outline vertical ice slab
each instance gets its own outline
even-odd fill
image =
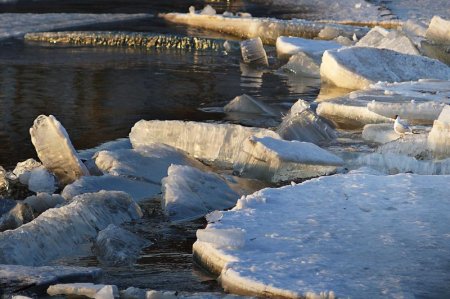
[[[41,115],[36,118],[30,131],[31,139],[40,160],[47,169],[55,174],[62,185],[68,184],[74,181],[84,175],[90,175],[87,169],[78,157],[66,131],[59,121],[52,115],[49,116]]]
[[[433,41],[437,43],[448,44],[450,44],[450,20],[447,20],[438,16],[434,16],[432,19],[426,32],[426,38]]]
[[[170,165],[168,172],[168,176],[162,180],[163,188],[163,199],[161,203],[164,213],[168,216],[171,221],[185,221],[199,218],[216,209],[224,209],[233,207],[239,197],[237,193],[233,191],[221,177],[216,174],[209,172],[204,172],[192,167],[177,165]]]
[[[320,70],[322,79],[337,86],[352,89],[364,89],[379,81],[396,82],[416,80],[425,78],[446,80],[450,80],[450,68],[442,62],[421,56],[404,54],[390,50],[365,47],[352,47],[335,50],[329,50],[324,53]]]
[[[450,157],[450,105],[446,105],[439,116],[439,117],[436,121],[435,119],[432,129],[429,134],[428,139],[428,143],[429,147],[437,158],[445,158]]]
[[[268,66],[268,60],[267,55],[262,43],[261,38],[257,37],[252,39],[241,41],[240,45],[242,57],[244,62],[250,64]]]
[[[120,224],[127,221],[135,220],[141,217],[142,213],[138,205],[126,194],[122,192],[117,192],[99,191],[101,192],[84,194],[76,197],[68,204],[59,208],[54,208],[42,213],[39,217],[15,230],[11,230],[0,233],[0,264],[43,265],[55,259],[80,254],[86,254],[85,249],[97,235],[98,231],[104,229],[110,224]]]
[[[275,183],[314,177],[330,174],[336,171],[337,166],[341,166],[343,162],[340,158],[312,143],[295,141],[288,141],[276,139],[269,137],[252,137],[245,140],[242,151],[237,162],[235,163],[234,170],[242,176],[252,178],[259,179]]]
[[[281,138],[278,134],[272,131],[265,129],[245,127],[239,125],[227,124],[217,124],[193,122],[175,121],[160,121],[156,120],[150,121],[141,120],[134,125],[130,133],[130,140],[134,148],[157,143],[163,143],[185,151],[196,158],[204,161],[211,162],[222,167],[232,167],[242,149],[242,142],[249,137],[254,135],[258,137],[269,136],[275,138]]]

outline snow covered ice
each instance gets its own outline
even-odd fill
[[[131,130],[130,137],[131,142],[134,148],[136,148],[156,143],[163,143],[185,151],[194,157],[203,161],[210,162],[222,167],[227,167],[231,168],[241,151],[243,141],[249,137],[254,135],[259,137],[268,136],[275,138],[280,138],[278,134],[272,131],[265,129],[246,127],[230,124],[217,124],[193,122],[173,121],[149,121],[141,120],[135,124]]]
[[[337,137],[335,130],[328,124],[314,113],[310,108],[310,106],[306,101],[298,100],[291,108],[288,114],[284,117],[282,122],[278,127],[276,131],[283,139],[290,140],[295,140],[316,143],[324,142],[332,140]]]
[[[48,288],[47,293],[51,296],[63,295],[72,296],[80,296],[97,299],[110,299],[119,298],[119,291],[116,285],[110,285],[87,283],[72,283],[70,284],[59,284],[53,285]]]
[[[337,167],[342,165],[343,161],[338,157],[312,143],[295,141],[288,141],[266,137],[251,137],[244,142],[242,151],[234,167],[234,171],[241,176],[263,180],[275,183],[307,178],[330,174],[335,172]]]
[[[274,296],[293,298],[321,293],[343,298],[360,298],[363,293],[366,298],[400,297],[404,298],[423,297],[441,297],[450,292],[448,282],[450,275],[445,266],[450,253],[449,224],[446,217],[450,209],[448,176],[423,176],[404,174],[389,176],[358,174],[348,174],[314,179],[298,185],[274,189],[266,189],[240,199],[233,210],[224,212],[219,222],[210,223],[200,236],[209,232],[212,236],[194,243],[194,254],[197,260],[212,271],[215,266],[220,275],[220,282],[225,290],[240,294]],[[227,244],[221,236],[228,230],[241,230],[239,246],[233,246],[233,239]]]
[[[433,79],[450,80],[450,68],[440,61],[416,55],[403,54],[392,50],[364,47],[350,47],[336,50],[329,50],[324,53],[320,70],[321,77],[325,81],[340,87],[351,89],[364,89],[379,81],[395,82],[408,81],[412,81],[422,79]]]
[[[163,198],[161,203],[164,213],[168,216],[171,221],[185,221],[199,218],[214,210],[224,209],[233,207],[240,196],[229,187],[225,181],[219,175],[209,172],[204,172],[192,167],[177,165],[171,165],[168,170],[168,176],[162,180],[163,188]]]
[[[99,232],[96,239],[94,252],[101,263],[111,266],[124,266],[133,264],[137,259],[142,248],[146,247],[152,244],[150,241],[143,239],[136,235],[128,231],[113,224],[111,224]]]
[[[99,191],[101,192],[84,194],[74,198],[70,203],[61,207],[48,210],[31,222],[21,226],[17,229],[0,233],[0,264],[41,265],[58,258],[81,254],[83,246],[90,243],[97,235],[98,230],[102,230],[110,224],[118,224],[128,221],[139,219],[142,215],[140,208],[128,195],[122,192],[115,192]]]
[[[326,50],[337,49],[343,47],[338,43],[333,41],[317,40],[295,37],[279,36],[276,41],[276,46],[277,52],[279,56],[290,56],[296,54],[300,52],[304,53],[316,60],[320,60],[323,54]]]
[[[46,168],[55,174],[62,185],[68,184],[85,175],[90,175],[87,169],[78,157],[66,131],[59,121],[53,116],[40,115],[35,119],[33,126],[30,130],[31,140],[41,161]]]
[[[399,31],[394,30],[390,31],[381,27],[376,26],[355,44],[355,46],[360,47],[372,47],[382,49],[388,49],[399,52],[399,53],[415,55],[420,55],[419,51],[412,40],[405,34]]]

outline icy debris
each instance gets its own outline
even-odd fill
[[[325,40],[331,40],[338,37],[339,35],[340,37],[342,33],[338,28],[330,26],[325,26],[323,29],[322,28],[318,34],[318,38]]]
[[[185,153],[173,147],[163,144],[149,144],[151,145],[140,147],[137,149],[125,149],[113,151],[99,151],[94,158],[97,166],[102,172],[116,176],[120,176],[161,186],[161,179],[167,175],[167,170],[171,164],[188,165],[202,167],[201,163],[190,157]]]
[[[12,293],[18,290],[22,290],[32,287],[34,288],[45,289],[50,285],[63,281],[68,282],[85,282],[98,280],[102,274],[102,270],[98,268],[88,267],[90,268],[66,266],[51,266],[33,267],[18,265],[0,265],[0,290],[6,293]]]
[[[448,270],[444,266],[450,253],[448,237],[450,202],[448,195],[450,191],[449,176],[423,176],[403,174],[392,176],[357,174],[347,174],[314,179],[295,186],[289,186],[277,189],[266,189],[241,199],[233,210],[224,212],[221,220],[207,226],[201,233],[208,233],[212,236],[207,240],[195,242],[193,247],[195,259],[209,270],[219,270],[221,285],[227,290],[240,294],[269,297],[297,298],[323,294],[339,298],[373,298],[426,296],[432,294],[437,297],[450,291]],[[241,247],[222,247],[222,237],[228,229],[245,231],[244,242]]]
[[[426,38],[433,41],[437,43],[450,44],[450,20],[447,20],[442,18],[438,16],[434,16],[432,19],[426,32]]]
[[[446,105],[439,116],[439,117],[436,121],[435,119],[432,129],[429,134],[428,139],[428,144],[435,157],[440,158],[446,158],[450,157],[450,106]]]
[[[15,295],[10,298],[12,299],[34,299],[31,297],[19,295]]]
[[[272,131],[265,129],[246,127],[230,124],[219,124],[192,122],[176,121],[160,121],[156,120],[150,121],[141,120],[135,124],[131,130],[130,137],[131,142],[134,148],[149,145],[156,143],[163,143],[185,151],[194,157],[208,162],[212,162],[218,166],[223,167],[232,167],[242,149],[242,142],[249,137],[254,135],[258,137],[269,136],[275,138],[280,138],[278,134]]]
[[[418,20],[414,19],[408,19],[407,21],[403,23],[402,27],[402,31],[406,33],[409,36],[413,37],[418,37],[422,38],[425,37],[427,28],[426,24]]]
[[[233,207],[239,197],[237,193],[233,191],[219,175],[209,172],[203,172],[193,167],[177,165],[171,165],[168,170],[168,176],[162,180],[163,188],[163,198],[161,203],[164,213],[168,216],[171,221],[186,221],[199,218],[214,210],[224,209]]]
[[[276,40],[278,36],[295,36],[307,38],[313,38],[317,37],[322,29],[328,27],[336,32],[333,36],[333,38],[339,35],[349,37],[355,34],[362,37],[369,30],[365,27],[361,27],[333,24],[329,24],[299,19],[287,20],[283,20],[271,18],[262,18],[248,17],[241,14],[241,17],[230,17],[221,15],[207,16],[209,15],[174,13],[159,14],[159,16],[170,22],[187,25],[194,27],[217,31],[237,36],[244,39],[260,37],[264,43],[271,44],[275,44]]]
[[[81,194],[102,191],[100,190],[115,191],[121,191],[127,193],[135,202],[139,202],[150,199],[161,192],[161,185],[127,178],[118,176],[108,175],[104,175],[102,176],[86,176],[65,187],[61,194],[66,200],[71,200],[76,196]]]
[[[253,178],[275,183],[320,176],[330,174],[336,171],[337,166],[341,166],[343,162],[340,158],[314,144],[306,142],[288,141],[266,137],[251,137],[244,142],[242,151],[237,162],[235,164],[234,169],[240,176]]]
[[[338,86],[351,89],[364,89],[379,81],[396,82],[416,80],[424,78],[433,79],[450,80],[450,68],[444,64],[436,60],[420,56],[403,54],[390,50],[365,47],[350,47],[336,50],[329,50],[324,53],[320,70],[321,75],[323,80]]]
[[[296,54],[300,52],[305,54],[312,58],[320,64],[320,60],[323,54],[327,50],[334,49],[338,49],[342,47],[339,43],[333,41],[315,40],[308,39],[296,37],[291,37],[281,36],[276,39],[276,46],[277,52],[279,56],[290,56]]]
[[[135,220],[141,217],[142,213],[138,205],[126,194],[122,192],[100,191],[101,192],[84,194],[76,197],[68,204],[61,207],[48,210],[32,221],[14,230],[6,231],[0,234],[0,263],[31,265],[41,265],[58,258],[82,254],[86,247],[97,236],[97,232],[105,228],[110,224],[120,224],[127,221]]]
[[[32,170],[41,166],[43,164],[31,158],[22,162],[18,162],[14,170],[13,169],[13,174],[17,177],[22,184],[27,185],[28,185],[28,182],[31,170]]]
[[[409,37],[398,31],[394,30],[390,31],[380,27],[376,26],[355,44],[355,46],[360,47],[372,47],[382,49],[388,49],[399,52],[399,53],[415,55],[420,55],[419,51],[414,44],[409,38]]]
[[[89,175],[89,173],[87,169],[78,157],[76,152],[65,129],[53,115],[48,116],[40,115],[35,120],[30,132],[32,142],[35,147],[40,160],[47,169],[55,174],[61,184],[64,185],[71,183],[82,176]]]
[[[284,117],[282,122],[276,131],[284,140],[296,140],[314,143],[318,143],[332,140],[332,139],[336,138],[336,133],[333,128],[320,118],[310,109],[310,105],[306,101],[298,100],[291,108],[288,114]]]
[[[102,299],[110,299],[119,298],[119,292],[117,286],[113,285],[108,285],[88,283],[73,283],[69,284],[59,284],[53,285],[48,288],[47,293],[51,296],[63,295],[72,296],[84,296],[89,298]]]
[[[99,232],[96,239],[94,252],[100,262],[109,266],[124,266],[134,264],[142,248],[147,247],[152,243],[128,231],[113,224],[110,224],[109,226]]]
[[[243,113],[256,114],[273,116],[277,116],[279,114],[272,109],[272,108],[260,101],[255,99],[247,94],[242,94],[244,95],[236,96],[234,99],[224,106],[224,112],[234,112]]]
[[[147,290],[134,287],[128,287],[128,288],[122,291],[120,291],[120,298],[123,299],[146,299],[146,291]]]
[[[428,57],[439,60],[448,65],[450,65],[450,43],[448,44],[436,44],[425,41],[421,41],[420,45],[421,51],[422,54]]]
[[[264,48],[262,43],[261,38],[257,37],[256,38],[245,40],[240,43],[241,53],[244,63],[250,64],[268,66],[268,62],[267,55]]]
[[[178,299],[177,292],[171,291],[164,291],[150,290],[146,292],[146,299]]]
[[[31,207],[26,204],[20,202],[15,205],[16,206],[0,217],[0,232],[15,229],[26,223],[31,222],[34,218],[33,212]]]
[[[7,173],[5,169],[1,166],[0,167],[0,190],[7,190],[9,186],[9,182],[7,178]]]
[[[399,138],[399,135],[394,132],[393,128],[393,124],[389,123],[387,124],[369,124],[365,125],[363,129],[362,134],[363,139],[371,142],[384,143],[390,142]]]
[[[318,63],[313,59],[303,52],[300,52],[295,54],[290,57],[288,62],[279,69],[280,72],[288,72],[308,77],[320,78],[320,67]]]
[[[343,46],[350,46],[354,45],[355,42],[347,37],[339,36],[333,39],[333,40]]]
[[[49,171],[43,167],[38,167],[31,170],[29,174],[28,185],[29,190],[36,192],[40,192],[53,193],[57,189],[56,185],[57,185],[55,178]]]
[[[200,13],[201,15],[205,15],[212,16],[216,15],[216,10],[209,5],[206,5],[202,10]]]
[[[57,194],[53,194],[53,195],[46,193],[37,193],[37,195],[30,196],[25,199],[24,203],[28,205],[33,209],[34,215],[39,215],[51,208],[53,208],[60,204],[66,203],[66,201],[61,195]]]

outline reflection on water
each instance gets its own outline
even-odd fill
[[[300,78],[296,79],[275,75],[273,69],[261,72],[250,71],[242,75],[239,53],[227,55],[219,52],[191,52],[175,50],[159,50],[149,51],[136,49],[57,46],[10,41],[0,45],[0,166],[11,167],[19,161],[35,156],[28,131],[38,114],[54,114],[66,128],[76,148],[81,149],[93,147],[103,142],[127,136],[134,123],[141,119],[170,119],[204,121],[224,121],[224,114],[202,112],[198,107],[222,106],[239,94],[246,93],[274,106],[292,102],[306,94],[317,95],[317,82],[310,82]]]

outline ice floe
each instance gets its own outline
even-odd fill
[[[119,291],[116,285],[110,285],[87,283],[72,283],[70,284],[57,284],[53,285],[48,288],[47,293],[51,296],[63,295],[72,296],[81,296],[90,298],[101,299],[119,299]]]
[[[444,266],[450,253],[447,215],[450,209],[448,176],[424,176],[404,174],[389,176],[361,174],[348,174],[314,179],[298,185],[275,189],[267,189],[240,199],[233,210],[224,212],[220,221],[208,224],[205,230],[197,232],[200,237],[194,245],[194,257],[205,267],[220,274],[220,282],[226,291],[240,294],[270,297],[296,298],[303,297],[312,298],[359,297],[363,296],[373,298],[400,297],[408,298],[424,296],[438,297],[449,292],[449,273]],[[228,231],[237,232],[227,239]]]
[[[366,47],[348,47],[335,50],[329,50],[324,53],[320,70],[322,79],[337,86],[352,89],[364,89],[379,81],[393,82],[412,81],[422,79],[431,79],[450,80],[450,67],[437,60],[432,59],[416,55],[409,55],[386,49],[381,49]]]
[[[289,141],[265,137],[260,138],[256,137],[246,139],[243,145],[242,151],[234,167],[235,172],[244,177],[254,178],[276,183],[313,177],[330,174],[336,171],[337,166],[341,166],[343,162],[340,158],[312,143],[295,141]]]
[[[284,117],[282,122],[278,127],[276,131],[284,140],[295,140],[316,143],[329,141],[337,137],[335,130],[332,127],[319,117],[310,109],[310,105],[306,101],[298,100],[291,108],[288,114]]]
[[[85,246],[90,244],[97,235],[98,231],[104,229],[110,224],[120,224],[127,221],[135,220],[141,217],[142,213],[139,207],[127,194],[122,192],[100,191],[101,192],[84,194],[76,197],[69,203],[61,207],[48,210],[32,221],[16,229],[0,233],[0,264],[41,265],[58,258],[81,254]]]
[[[433,151],[434,156],[438,158],[446,158],[450,157],[450,106],[446,105],[439,116],[438,120],[435,120],[432,128],[429,134],[428,139],[428,144],[429,148]]]
[[[234,99],[224,106],[224,112],[228,113],[231,112],[251,114],[257,114],[262,115],[275,116],[280,115],[276,111],[269,106],[258,100],[246,94],[242,94],[244,95],[236,96]]]
[[[152,244],[151,242],[140,237],[128,231],[113,224],[111,224],[99,232],[96,239],[94,247],[94,252],[100,262],[109,266],[125,266],[133,264],[137,259],[142,248],[146,247]]]
[[[66,131],[59,121],[52,115],[49,116],[41,115],[36,118],[32,127],[30,130],[31,139],[40,160],[47,169],[55,174],[61,184],[64,185],[68,184],[85,175],[89,175],[88,170],[78,157]]]
[[[300,52],[304,53],[316,60],[320,60],[323,54],[326,50],[337,49],[341,48],[343,46],[338,43],[334,41],[322,40],[315,40],[295,37],[279,36],[276,41],[276,46],[277,52],[279,56],[290,56],[296,54]]]
[[[96,281],[102,276],[102,269],[92,267],[86,268],[82,267],[62,266],[49,266],[33,267],[18,265],[0,265],[0,290],[1,290],[7,293],[12,293],[21,290],[28,290],[37,292],[44,291],[51,285],[55,284],[62,281],[69,282],[91,282]]]
[[[168,170],[168,176],[162,180],[163,188],[163,198],[161,202],[164,213],[168,216],[171,221],[185,221],[199,218],[214,210],[224,209],[233,207],[240,196],[228,186],[225,180],[218,175],[210,172],[204,172],[192,167],[177,165],[171,165]]]
[[[163,143],[182,150],[196,158],[207,162],[211,162],[219,166],[231,168],[242,150],[242,144],[244,140],[254,135],[258,137],[269,136],[275,138],[280,138],[278,134],[272,131],[265,129],[246,127],[230,124],[217,124],[193,122],[175,121],[159,121],[155,120],[149,121],[141,120],[134,125],[130,133],[130,140],[134,148],[149,145],[156,143]]]
[[[354,46],[361,47],[372,47],[382,49],[388,49],[399,52],[399,53],[415,55],[420,55],[419,51],[409,37],[403,33],[399,31],[394,30],[390,31],[386,29],[377,26],[372,29],[362,38]]]

